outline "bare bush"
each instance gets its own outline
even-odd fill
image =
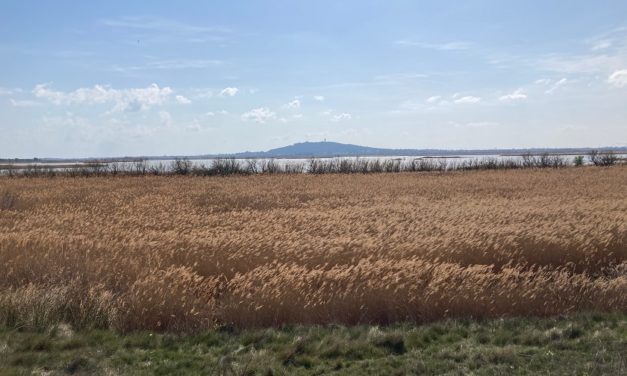
[[[282,172],[281,166],[273,159],[268,159],[270,160],[262,160],[260,166],[261,164],[260,170],[262,174],[277,174]]]
[[[133,162],[132,172],[137,175],[146,175],[148,169],[148,165],[146,161],[144,160],[137,160]]]
[[[174,174],[181,175],[187,175],[191,173],[193,165],[191,161],[189,159],[181,158],[176,158],[171,164],[171,170]]]
[[[588,156],[590,163],[596,166],[611,166],[617,164],[618,158],[614,153],[610,152],[600,152],[596,150],[593,150],[589,152]]]

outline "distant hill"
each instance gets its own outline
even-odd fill
[[[267,152],[267,154],[272,155],[314,156],[341,155],[345,155],[376,154],[385,151],[385,149],[381,149],[350,144],[345,144],[334,142],[304,142],[302,143],[298,143],[288,146],[272,149]]]
[[[476,150],[466,151],[438,149],[399,149],[377,148],[357,145],[323,141],[325,142],[304,142],[273,149],[267,151],[235,153],[227,156],[239,158],[297,158],[320,157],[364,156],[428,156],[461,154],[461,152],[472,154],[477,152]],[[484,153],[494,154],[496,151],[480,151],[482,155]],[[204,157],[215,157],[208,155]]]
[[[393,149],[376,148],[349,144],[344,144],[336,142],[304,142],[273,149],[263,152],[263,156],[274,157],[290,156],[293,157],[319,157],[342,156],[373,155],[388,155],[397,151]]]
[[[526,153],[538,154],[545,153],[588,153],[593,148],[551,148],[509,149],[459,150],[435,149],[399,149],[377,148],[357,145],[323,141],[325,142],[304,142],[260,152],[246,152],[227,155],[220,155],[238,158],[296,158],[319,157],[364,156],[443,156],[466,155],[518,155]],[[599,149],[618,152],[627,152],[627,148],[623,147],[605,147]],[[217,157],[214,155],[207,155],[201,157]]]
[[[260,158],[284,158],[288,157],[293,158],[322,157],[361,156],[368,156],[419,155],[425,155],[425,150],[407,149],[395,149],[377,148],[357,145],[323,141],[325,142],[304,142],[260,152],[251,152],[237,153],[230,156],[241,158],[249,158],[253,157]],[[428,154],[446,151],[429,150]]]

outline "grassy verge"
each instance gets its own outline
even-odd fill
[[[539,319],[533,318],[494,320],[478,322],[453,320],[419,326],[406,324],[387,327],[362,326],[352,327],[300,327],[235,331],[225,329],[189,336],[180,336],[147,332],[120,334],[112,331],[90,330],[75,332],[63,325],[40,332],[26,332],[0,328],[0,374],[104,374],[164,374],[282,375],[315,374],[399,374],[581,374],[618,375],[627,373],[627,314],[587,314],[564,318]]]

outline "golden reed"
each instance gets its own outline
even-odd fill
[[[294,324],[424,322],[449,317],[477,318],[528,315],[555,315],[581,311],[627,311],[627,165],[608,168],[583,168],[433,173],[243,176],[221,177],[186,177],[0,178],[0,193],[8,204],[0,208],[0,326],[40,327],[66,321],[77,327],[113,327],[121,330],[152,329],[179,332],[207,329],[220,325],[248,327]]]

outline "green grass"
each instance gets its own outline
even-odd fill
[[[353,327],[297,327],[276,329],[236,330],[225,328],[195,335],[180,336],[147,332],[124,334],[103,330],[90,330],[75,332],[63,326],[40,332],[25,332],[12,329],[0,329],[0,375],[46,374],[159,375],[177,374],[270,375],[329,374],[346,375],[381,374],[390,375],[423,374],[449,374],[506,375],[515,374],[614,375],[627,374],[627,314],[587,314],[566,318],[540,319],[530,318],[482,321],[454,320],[419,326],[407,324],[384,327],[363,326]]]

